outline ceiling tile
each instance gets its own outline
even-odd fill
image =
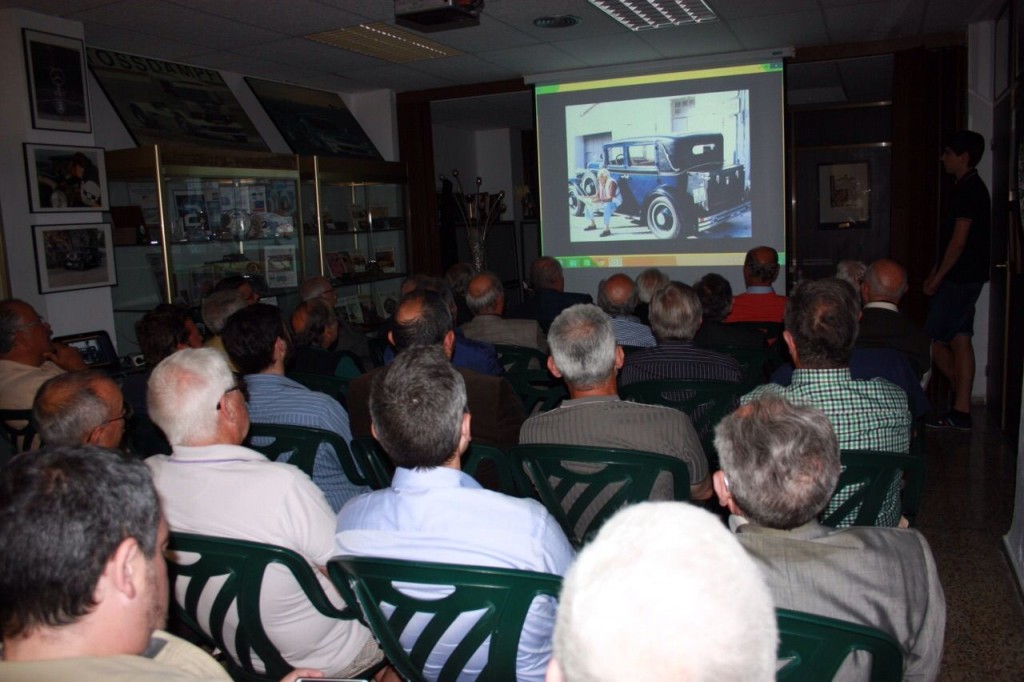
[[[185,42],[176,41],[143,34],[128,29],[95,22],[91,22],[85,25],[85,42],[87,46],[140,55],[165,60],[174,61],[193,55],[209,52],[208,48]]]
[[[285,2],[254,2],[250,0],[171,0],[171,4],[218,16],[251,26],[255,26],[290,35],[301,35],[359,24],[365,21],[365,17],[330,6],[316,0],[289,0]]]
[[[601,50],[595,50],[593,39],[587,38],[558,42],[556,47],[579,60],[587,66],[595,66],[661,59],[664,55],[647,43],[636,33],[631,34],[616,36],[615,40],[605,42]]]
[[[741,50],[742,46],[727,26],[721,22],[710,22],[697,25],[689,25],[638,32],[638,37],[653,48],[664,58],[677,58],[708,54],[725,53]]]
[[[760,49],[789,46],[823,45],[828,43],[828,34],[821,14],[815,11],[773,16],[769,22],[762,18],[749,18],[733,20],[729,23],[744,49]]]
[[[539,44],[525,47],[482,52],[478,55],[485,60],[499,65],[521,74],[529,74],[580,68],[586,66],[581,61],[550,45]]]
[[[818,0],[772,0],[765,2],[759,2],[748,0],[707,0],[707,4],[721,20],[758,16],[788,14],[805,11],[818,10]]]
[[[519,74],[515,71],[490,62],[485,61],[473,55],[461,55],[463,56],[441,58],[419,62],[410,65],[418,71],[430,74],[441,78],[445,78],[459,84],[467,84],[506,80],[516,78]]]
[[[451,80],[434,76],[406,65],[395,64],[369,69],[363,69],[349,73],[342,71],[338,75],[349,77],[354,81],[363,84],[371,89],[389,88],[398,92],[411,91],[436,88],[449,86],[455,83]]]
[[[382,60],[301,38],[288,38],[256,46],[238,48],[231,51],[299,67],[332,72],[347,69],[353,70],[378,67],[386,63]]]

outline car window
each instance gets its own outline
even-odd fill
[[[630,166],[635,167],[655,167],[657,159],[655,143],[649,143],[635,144],[629,147],[629,156]]]
[[[625,149],[624,145],[613,145],[605,148],[606,160],[606,164],[609,166],[625,166],[626,162]]]

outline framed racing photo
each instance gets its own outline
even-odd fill
[[[34,128],[88,133],[92,131],[85,72],[84,46],[82,40],[23,28],[23,36],[30,96],[29,100]]]
[[[109,203],[104,152],[102,148],[55,145],[24,144],[31,213],[59,213],[109,210]]]
[[[107,222],[77,225],[34,225],[34,238],[39,290],[41,294],[116,285],[116,273],[113,254],[111,225]]]

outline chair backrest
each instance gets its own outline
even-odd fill
[[[278,680],[293,669],[270,640],[265,630],[261,616],[260,595],[265,574],[270,565],[279,564],[291,573],[314,607],[327,618],[353,619],[357,615],[348,609],[338,609],[329,600],[315,576],[309,562],[293,551],[281,547],[246,541],[172,532],[167,555],[168,567],[174,598],[173,610],[185,624],[206,639],[208,644],[226,652],[235,652],[237,658],[228,656],[228,669],[234,679],[259,680]],[[213,600],[203,602],[212,604],[208,613],[200,605],[200,598],[211,581],[224,580]],[[233,637],[228,641],[225,627],[229,614],[237,611],[237,625]],[[188,580],[183,598],[179,599],[173,587],[178,579]],[[253,654],[263,662],[265,674],[258,673],[252,663]]]
[[[456,679],[485,640],[489,639],[486,660],[478,680],[515,680],[519,639],[528,611],[535,598],[544,595],[556,600],[561,584],[561,577],[529,571],[342,556],[333,558],[328,565],[329,576],[349,603],[358,603],[364,621],[375,635],[388,659],[405,679],[425,682],[424,667],[440,641],[450,652],[435,679],[441,682]],[[440,598],[437,591],[425,592],[421,586],[442,586],[446,595]],[[458,617],[471,612],[475,621],[470,625]],[[407,629],[414,617],[426,620],[421,624]]]
[[[580,547],[594,536],[602,524],[624,505],[649,500],[658,475],[667,472],[672,476],[673,499],[680,501],[689,501],[689,471],[685,462],[668,456],[635,450],[567,445],[532,444],[514,446],[510,451],[511,458],[530,475],[541,501],[559,523],[574,546]]]
[[[542,369],[546,366],[547,356],[540,351],[534,348],[504,344],[493,344],[497,353],[499,361],[507,372],[514,370],[529,370]]]
[[[537,494],[531,482],[525,475],[520,465],[513,460],[506,452],[494,446],[477,443],[471,443],[462,458],[461,467],[463,472],[473,477],[485,487],[497,490],[507,495],[524,498],[529,497],[536,498]]]
[[[564,399],[568,398],[568,389],[562,379],[553,376],[546,369],[530,370],[517,370],[507,371],[506,376],[523,405],[524,412],[528,416],[536,412],[546,412],[558,406]]]
[[[332,447],[348,480],[356,486],[368,486],[375,489],[386,488],[390,481],[380,481],[373,467],[367,467],[364,462],[357,462],[345,441],[336,433],[310,427],[276,424],[252,423],[244,446],[254,449],[273,461],[277,461],[280,456],[286,453],[291,453],[288,463],[296,466],[312,478],[316,454],[323,442]]]
[[[0,409],[0,427],[14,454],[28,451],[32,449],[36,439],[36,429],[32,419],[32,409]]]
[[[888,634],[876,629],[835,619],[783,609],[776,609],[780,641],[778,652],[779,663],[786,662],[776,673],[776,679],[794,682],[819,682],[832,679],[848,655],[855,651],[865,651],[871,653],[871,671],[869,679],[873,682],[898,682],[903,679],[903,654],[897,642]]]
[[[740,397],[745,391],[745,385],[741,383],[718,381],[686,380],[654,380],[630,384],[619,389],[619,394],[622,399],[641,403],[663,405],[681,410],[689,416],[700,440],[711,470],[719,469],[719,459],[714,444],[714,427],[726,416],[738,406]]]
[[[897,494],[901,479],[905,479],[901,506],[903,515],[914,525],[919,508],[925,473],[924,461],[921,455],[864,450],[844,450],[839,454],[843,468],[836,490],[843,490],[844,501],[821,518],[821,523],[831,526],[837,526],[853,514],[853,521],[845,525],[877,526],[887,497]]]
[[[288,372],[287,377],[301,384],[311,390],[326,394],[344,404],[347,399],[349,383],[353,377],[342,377],[300,372]]]
[[[769,349],[765,347],[759,348],[728,346],[722,346],[711,349],[732,357],[739,363],[742,373],[742,381],[747,391],[767,382],[769,374]]]

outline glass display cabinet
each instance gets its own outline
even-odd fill
[[[106,152],[118,282],[112,291],[118,347],[121,353],[137,352],[133,323],[162,301],[197,305],[218,279],[232,275],[246,275],[263,298],[274,298],[286,311],[298,303],[297,287],[305,275],[303,220],[299,198],[299,161],[296,155],[212,150],[165,145]]]
[[[395,310],[402,279],[407,276],[407,171],[404,163],[324,157],[301,157],[300,163],[305,269],[308,274],[321,273],[331,279],[337,293],[339,311],[349,322],[365,331],[372,330]]]

